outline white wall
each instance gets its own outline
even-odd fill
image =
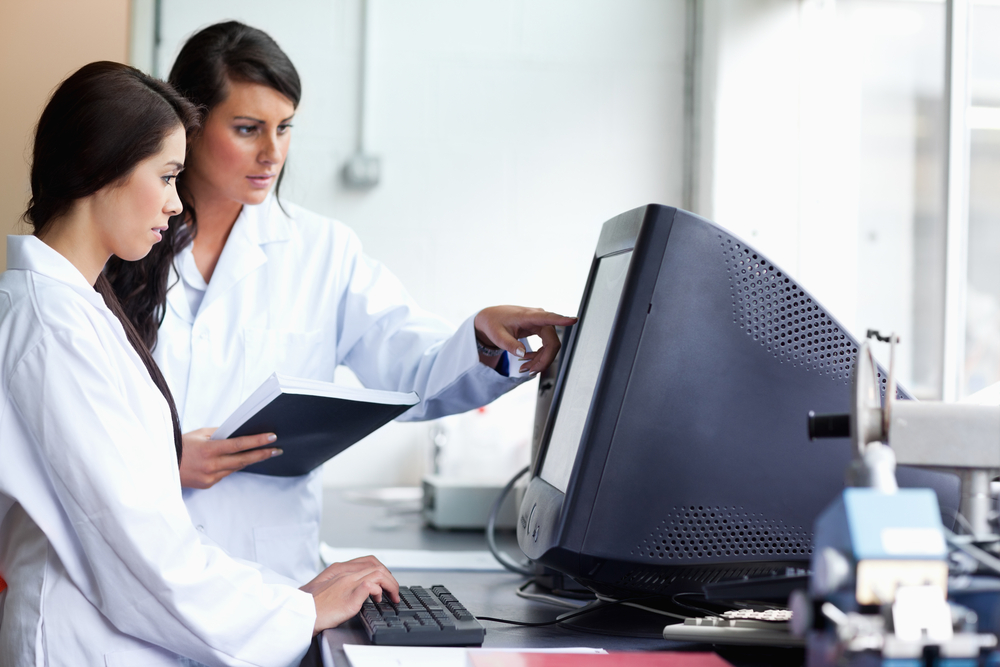
[[[174,0],[162,3],[161,43],[156,67],[164,78],[183,40],[201,26],[233,17],[268,31],[290,55],[304,82],[304,96],[296,119],[284,195],[297,203],[347,222],[359,233],[369,252],[397,273],[422,305],[458,323],[484,306],[511,302],[575,314],[601,224],[616,214],[647,203],[680,204],[684,30],[684,0],[502,0],[371,0],[368,151],[382,157],[383,183],[367,193],[343,188],[338,170],[355,149],[358,0],[296,0],[277,4],[260,0]],[[329,484],[416,482],[421,473],[427,426],[393,424],[341,456],[325,471]],[[524,459],[531,421],[533,384],[485,414],[518,443]],[[453,428],[454,434],[483,432],[478,423]]]

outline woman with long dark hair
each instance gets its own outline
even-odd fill
[[[280,434],[273,448],[268,434],[231,441],[209,441],[211,432],[272,373],[331,381],[339,363],[348,366],[366,387],[417,393],[422,401],[403,418],[430,419],[481,407],[549,365],[560,345],[553,326],[575,321],[542,310],[505,306],[482,309],[457,329],[420,309],[386,267],[363,254],[358,237],[342,223],[312,213],[277,197],[291,138],[293,118],[301,96],[301,82],[289,58],[266,33],[234,21],[210,26],[193,35],[183,47],[171,71],[170,82],[204,112],[203,129],[190,141],[188,167],[177,185],[185,206],[182,221],[143,263],[109,265],[109,277],[176,396],[185,438],[181,477],[189,510],[196,524],[230,552],[261,563],[301,582],[317,572],[321,494],[319,471],[295,479],[232,473],[263,457],[280,454]],[[520,339],[538,333],[544,344],[537,352],[526,352]]]
[[[41,115],[36,132],[31,173],[31,200],[25,217],[34,235],[8,237],[8,269],[0,278],[0,573],[9,586],[0,596],[0,665],[177,665],[184,657],[212,665],[295,665],[303,657],[314,634],[355,615],[368,595],[398,597],[398,586],[386,569],[371,557],[340,565],[299,589],[255,565],[233,559],[220,548],[204,544],[183,505],[180,484],[181,433],[171,394],[141,337],[125,315],[102,270],[111,255],[126,261],[141,260],[168,230],[168,220],[183,210],[174,185],[185,161],[186,135],[197,126],[193,106],[169,86],[125,65],[105,62],[85,66],[60,84]]]

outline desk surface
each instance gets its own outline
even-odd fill
[[[486,548],[483,533],[470,531],[439,531],[422,527],[419,514],[411,505],[411,511],[351,502],[342,491],[327,491],[324,503],[324,515],[321,538],[332,546],[442,550],[481,550]],[[549,621],[567,610],[541,602],[517,597],[516,588],[525,582],[526,578],[513,573],[500,572],[412,571],[393,572],[401,585],[446,585],[474,614],[531,622]],[[541,647],[547,648],[588,646],[617,651],[643,651],[676,649],[709,650],[704,646],[669,642],[661,638],[637,638],[605,635],[568,628],[563,625],[535,628],[528,628],[483,621],[487,629],[484,648]],[[367,644],[368,640],[359,622],[355,619],[339,627],[323,632],[325,667],[350,667],[342,648],[343,644]],[[729,661],[739,665],[800,665],[805,661],[802,650],[730,648],[720,648],[719,653]],[[511,530],[498,534],[499,545],[517,554],[516,538]]]

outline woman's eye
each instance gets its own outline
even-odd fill
[[[162,179],[165,183],[166,185],[170,186],[175,179],[176,179],[176,175],[167,175],[162,177]]]
[[[285,133],[285,132],[293,127],[291,124],[283,124],[278,126],[278,133],[281,134]]]
[[[247,135],[251,134],[255,132],[257,128],[255,125],[246,125],[242,126],[236,126],[235,129],[237,133],[243,135]]]

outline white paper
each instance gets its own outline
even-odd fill
[[[595,654],[607,653],[602,649],[579,647],[546,649],[532,648],[494,648],[428,647],[384,646],[344,644],[343,649],[352,667],[467,667],[469,663],[468,657],[471,652],[511,652]]]
[[[350,548],[334,547],[322,542],[320,549],[320,554],[325,566],[337,562],[343,562],[364,556],[373,555],[390,570],[443,570],[466,571],[504,571],[505,569],[493,556],[489,551],[440,551],[379,548]]]

